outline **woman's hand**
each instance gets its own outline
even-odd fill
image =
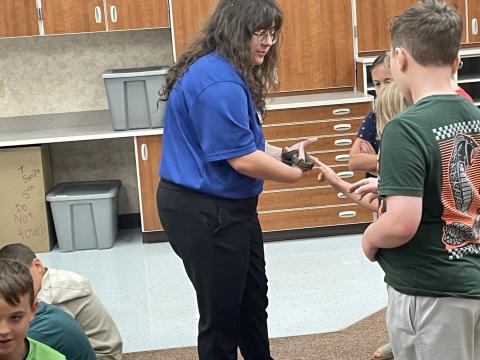
[[[287,151],[295,150],[299,150],[301,144],[302,146],[303,144],[303,148],[305,148],[311,144],[317,141],[317,138],[308,138],[308,139],[297,143],[289,147],[286,147]]]

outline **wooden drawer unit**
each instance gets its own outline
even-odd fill
[[[266,211],[286,209],[298,209],[323,206],[345,204],[353,202],[340,192],[336,191],[329,186],[321,186],[323,187],[313,188],[295,189],[288,191],[284,191],[264,192],[260,195],[258,207],[258,211]]]
[[[315,136],[316,137],[328,134],[332,135],[356,132],[361,123],[363,118],[347,118],[349,119],[321,120],[302,122],[294,122],[282,124],[278,124],[264,125],[263,128],[264,134],[267,141],[271,139],[279,139],[302,138]]]
[[[356,117],[363,118],[368,112],[372,111],[372,104],[368,102],[366,103],[358,103],[338,105],[332,105],[296,108],[273,110],[268,111],[264,121],[264,125],[293,122],[323,120],[340,119]]]
[[[336,150],[341,151],[343,150],[348,152],[356,138],[356,133],[349,134],[345,134],[338,136],[329,135],[318,137],[318,141],[308,146],[308,152],[312,152],[315,153],[321,151]],[[292,145],[306,138],[295,138],[297,139],[281,140],[269,140],[268,143],[281,148]]]
[[[276,231],[298,229],[311,228],[329,226],[372,222],[373,218],[373,213],[355,204],[347,204],[334,207],[325,207],[277,211],[263,211],[259,212],[259,218],[263,231]]]
[[[265,181],[264,186],[264,191],[277,190],[288,190],[307,187],[317,187],[325,184],[319,184],[317,179],[319,172],[318,168],[314,168],[313,170],[306,173],[303,176],[299,181],[293,184],[289,184],[279,183],[271,181]],[[331,166],[342,178],[351,183],[358,181],[365,177],[365,173],[361,172],[354,172],[349,170],[347,166]]]

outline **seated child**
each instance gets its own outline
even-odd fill
[[[96,360],[96,355],[85,333],[76,320],[55,305],[47,304],[40,301],[37,306],[37,310],[34,318],[30,323],[28,334],[29,338],[34,339],[43,343],[65,355],[68,360]]]
[[[27,337],[29,323],[34,317],[37,305],[35,301],[32,276],[27,268],[22,264],[16,261],[7,259],[0,259],[0,360],[66,360],[65,356],[53,349],[42,343]]]
[[[35,291],[37,299],[46,303],[56,305],[77,320],[85,332],[99,360],[121,360],[123,343],[115,323],[99,299],[93,294],[91,286],[88,280],[82,276],[72,272],[44,267],[40,260],[28,246],[21,244],[9,244],[0,249],[0,258],[10,258],[20,262],[29,268],[33,278]]]

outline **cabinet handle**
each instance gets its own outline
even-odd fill
[[[350,125],[352,124],[336,124],[338,125],[334,125],[333,129],[336,131],[346,131],[350,130],[352,126]]]
[[[98,24],[100,24],[102,20],[102,14],[100,6],[95,6],[94,10],[95,22]]]
[[[342,155],[337,155],[336,154],[335,159],[337,162],[341,162],[348,161],[350,156],[348,155],[350,154],[340,154]]]
[[[473,18],[472,21],[472,33],[473,35],[477,35],[478,33],[478,22],[477,18]]]
[[[338,216],[341,218],[351,218],[356,216],[357,214],[357,212],[352,210],[348,211],[343,211],[338,213]]]
[[[141,156],[143,161],[147,161],[148,159],[148,148],[147,144],[142,144],[141,147]]]
[[[112,23],[117,23],[118,18],[117,15],[118,15],[116,6],[114,5],[113,4],[110,8],[110,16]]]
[[[347,146],[352,145],[352,140],[350,139],[337,139],[339,140],[335,140],[335,143],[334,141],[335,146]]]
[[[332,111],[333,115],[337,115],[335,116],[341,115],[345,115],[350,114],[351,111],[350,108],[338,108],[340,109],[335,109]]]
[[[354,172],[352,171],[343,171],[345,172],[341,172],[337,173],[338,176],[343,179],[352,177],[354,176]]]
[[[337,197],[340,199],[346,199],[347,197],[344,193],[340,192],[337,194]]]

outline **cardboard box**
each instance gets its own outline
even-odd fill
[[[13,243],[22,243],[28,246],[35,252],[45,252],[50,250],[54,243],[51,218],[46,200],[46,195],[52,186],[52,177],[48,145],[43,146],[10,148],[0,149],[0,167],[1,171],[0,182],[0,246]]]

